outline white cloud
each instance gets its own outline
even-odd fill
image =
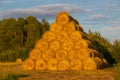
[[[1,18],[16,17],[25,17],[30,15],[35,16],[39,18],[50,18],[54,16],[55,16],[55,14],[59,11],[63,10],[67,11],[71,13],[75,13],[88,12],[88,10],[80,8],[80,7],[75,5],[69,4],[51,4],[53,5],[48,5],[38,6],[30,8],[20,8],[4,11],[0,12],[0,16]]]
[[[108,16],[101,14],[96,14],[89,17],[90,20],[101,20],[110,18],[110,16]]]

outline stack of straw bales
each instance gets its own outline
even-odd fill
[[[29,57],[29,58],[24,61],[22,65],[23,69],[28,70],[65,70],[95,70],[103,68],[108,64],[103,55],[99,52],[92,46],[94,46],[91,41],[87,38],[87,34],[84,32],[82,28],[77,21],[66,12],[63,11],[59,13],[58,14],[56,17],[56,21],[51,24],[50,29],[50,30],[44,33],[41,39],[36,42],[34,49],[30,52]]]

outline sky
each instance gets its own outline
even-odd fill
[[[65,11],[69,12],[71,16],[78,20],[79,22],[82,26],[85,32],[88,32],[89,30],[94,31],[100,32],[101,33],[103,37],[107,38],[108,40],[112,42],[115,40],[120,40],[120,0],[0,0],[0,20],[4,19],[5,18],[9,18],[13,17],[15,18],[24,17],[24,18],[28,16],[34,16],[39,20],[43,19],[44,18],[49,22],[51,23],[55,21],[56,14],[59,12],[64,10]]]

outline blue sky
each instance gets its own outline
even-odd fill
[[[117,39],[118,40],[120,40],[120,4],[120,0],[0,0],[0,19],[13,17],[15,18],[22,17],[26,17],[30,15],[37,17],[39,20],[43,18],[44,18],[51,23],[55,20],[56,13],[57,13],[62,10],[68,11],[72,16],[78,20],[81,25],[82,25],[85,32],[88,32],[88,30],[96,31],[101,32],[101,34],[112,42],[113,41]]]

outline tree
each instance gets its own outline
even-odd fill
[[[116,62],[112,55],[112,52],[111,54],[110,50],[112,46],[110,42],[105,38],[100,34],[102,33],[97,32],[93,32],[89,31],[88,36],[90,40],[94,43],[100,53],[101,52],[104,56],[104,57],[108,62],[110,65],[117,63]]]

